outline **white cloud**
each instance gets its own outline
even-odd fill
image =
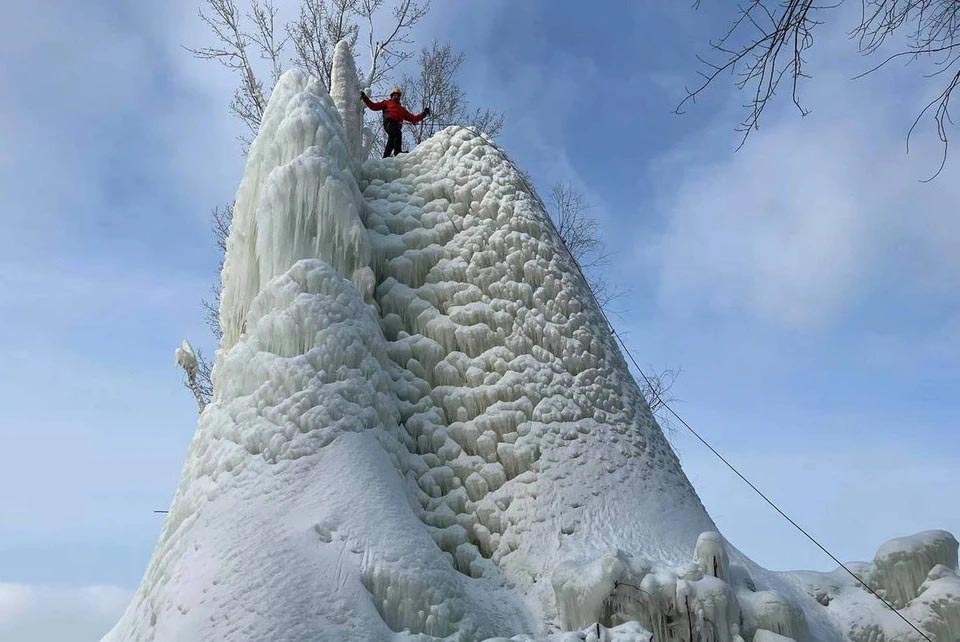
[[[76,588],[53,588],[0,582],[0,639],[20,642],[75,642],[79,640],[97,640],[108,631],[121,615],[132,595],[131,591],[111,586],[92,586]]]
[[[935,141],[917,139],[909,157],[904,154],[905,131],[917,113],[919,102],[898,100],[912,81],[901,69],[853,83],[844,69],[816,75],[805,98],[813,113],[802,120],[785,100],[777,104],[739,153],[729,151],[736,114],[723,113],[702,134],[661,158],[655,170],[660,178],[659,206],[667,218],[663,233],[644,251],[652,253],[659,268],[661,301],[675,311],[707,310],[740,313],[796,328],[829,323],[859,299],[881,291],[911,290],[944,291],[960,286],[960,223],[955,215],[960,190],[956,158],[933,183],[920,183],[936,167],[940,150]]]
[[[117,176],[129,177],[120,168],[149,173],[152,183],[199,204],[184,214],[205,220],[208,208],[232,198],[242,161],[235,137],[241,128],[227,113],[233,79],[221,66],[192,58],[180,45],[201,43],[195,2],[181,0],[163,6],[134,6],[119,14],[107,5],[43,4],[14,10],[10,23],[18,26],[0,39],[0,60],[30,60],[29,64],[0,65],[0,82],[11,89],[9,100],[0,108],[0,122],[8,135],[0,159],[0,177],[9,178],[10,188],[0,196],[7,224],[19,229],[5,238],[12,252],[24,246],[25,239],[37,243],[71,239],[83,224],[91,224],[78,213],[116,208]],[[149,204],[150,195],[145,192],[142,203]]]
[[[669,211],[670,221],[661,245],[662,292],[673,302],[677,299],[726,308],[743,308],[794,324],[813,322],[836,308],[861,274],[868,250],[863,240],[870,232],[863,209],[851,189],[851,159],[827,158],[815,141],[805,140],[795,132],[782,129],[756,139],[742,156],[702,170],[697,177],[680,182]]]

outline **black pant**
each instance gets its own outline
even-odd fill
[[[387,134],[387,142],[383,155],[384,159],[390,156],[399,154],[402,150],[402,123],[394,120],[384,120],[384,129]]]

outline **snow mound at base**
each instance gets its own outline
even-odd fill
[[[897,608],[902,616],[922,629],[935,642],[951,642],[960,639],[960,577],[957,564],[958,541],[947,531],[927,531],[913,536],[890,540],[879,548],[873,563],[856,563],[847,565],[878,594]],[[805,591],[814,596],[842,626],[852,642],[880,642],[921,639],[910,626],[841,569],[830,573],[798,572],[794,574]]]
[[[840,577],[829,574],[773,574],[757,567],[725,541],[711,521],[639,392],[578,271],[518,173],[489,140],[464,129],[449,127],[404,157],[356,163],[357,134],[349,88],[356,85],[355,70],[347,64],[338,69],[337,100],[299,71],[284,74],[274,91],[237,196],[223,277],[222,320],[225,338],[214,371],[215,396],[201,417],[166,524],[138,593],[106,642],[191,640],[541,640],[709,641],[809,640],[914,640]],[[899,595],[930,631],[956,630],[956,542],[927,535],[887,550],[874,564],[877,583]],[[869,623],[878,635],[854,638]]]
[[[872,581],[888,600],[900,608],[918,596],[920,587],[926,580],[930,571],[939,564],[956,570],[958,562],[958,542],[949,532],[937,530],[923,532],[910,537],[899,538],[888,541],[878,549],[873,565]]]

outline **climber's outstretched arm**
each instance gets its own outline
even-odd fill
[[[372,110],[379,111],[383,110],[385,107],[385,101],[377,102],[371,101],[369,97],[361,90],[360,95],[363,101],[368,108]]]
[[[415,115],[404,109],[404,119],[413,124],[419,123],[427,116],[431,113],[429,108],[425,108],[420,114]]]

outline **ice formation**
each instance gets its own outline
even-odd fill
[[[927,531],[913,536],[891,540],[880,547],[873,562],[851,565],[852,570],[883,598],[895,606],[905,618],[922,629],[933,642],[955,642],[960,639],[960,576],[957,564],[958,542],[950,533],[943,531]],[[841,569],[830,574],[803,572],[794,573],[799,585],[808,593],[816,598],[847,633],[851,642],[890,642],[896,640],[915,640],[920,638],[911,628]]]
[[[106,642],[266,640],[450,641],[515,640],[651,642],[912,641],[920,639],[842,573],[771,573],[753,564],[719,535],[651,414],[574,265],[516,171],[488,139],[461,128],[444,129],[406,156],[358,162],[358,123],[352,120],[357,82],[348,49],[337,47],[333,99],[319,83],[296,71],[285,73],[273,93],[238,192],[224,270],[221,316],[225,336],[214,369],[214,398],[202,414],[167,521],[138,593]],[[960,596],[955,539],[935,532],[888,544],[861,572],[939,642],[954,642],[960,632]]]
[[[351,156],[358,161],[366,157],[363,151],[363,114],[364,106],[359,98],[360,86],[353,54],[347,42],[341,40],[335,47],[331,70],[331,86],[330,95],[342,119],[345,140]]]
[[[702,573],[724,580],[728,580],[729,557],[722,536],[717,532],[704,532],[698,538],[695,549],[695,557]]]
[[[898,538],[887,542],[878,550],[874,560],[871,578],[876,587],[883,592],[886,598],[896,605],[902,607],[918,596],[920,587],[927,578],[929,572],[939,564],[956,570],[958,562],[958,541],[947,531],[927,531],[910,537]]]
[[[184,340],[181,345],[175,352],[175,361],[187,374],[196,373],[198,365],[196,354],[192,346],[188,341]]]

